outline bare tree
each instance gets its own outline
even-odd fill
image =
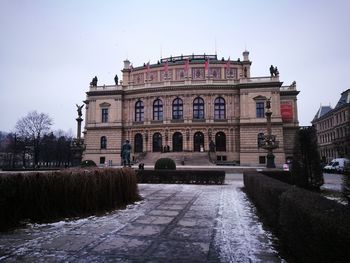
[[[42,136],[50,131],[50,128],[53,122],[51,118],[47,114],[43,113],[39,113],[35,111],[30,112],[24,117],[18,120],[16,124],[15,129],[18,135],[23,138],[29,139],[33,147],[34,159],[34,164],[37,165],[39,158],[39,152],[41,140]]]

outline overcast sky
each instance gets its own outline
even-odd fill
[[[298,98],[299,125],[309,125],[321,104],[335,106],[342,92],[350,88],[350,1],[314,1],[298,0],[282,1],[188,0],[146,0],[111,1],[63,0],[0,0],[0,74],[0,131],[12,131],[17,120],[33,110],[46,113],[54,120],[53,130],[61,129],[76,134],[76,103],[81,105],[89,88],[89,83],[94,75],[98,76],[99,84],[114,84],[113,78],[117,72],[120,78],[124,59],[128,58],[137,67],[148,61],[155,63],[162,57],[190,54],[214,54],[216,49],[219,58],[224,57],[233,59],[242,58],[242,53],[246,48],[249,52],[252,63],[251,76],[269,76],[269,68],[271,64],[278,66],[281,81],[287,86],[295,80],[300,91]]]

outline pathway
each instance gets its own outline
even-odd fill
[[[0,262],[154,262],[282,262],[272,245],[272,235],[264,230],[258,218],[255,214],[255,210],[241,189],[243,185],[242,175],[227,175],[226,184],[217,186],[207,185],[172,185],[140,184],[139,188],[144,200],[121,211],[116,211],[100,217],[91,217],[79,220],[40,225],[31,225],[26,228],[17,230],[10,233],[0,234]]]

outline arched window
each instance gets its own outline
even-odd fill
[[[163,105],[161,100],[160,99],[156,99],[153,104],[153,120],[163,120]]]
[[[226,119],[226,116],[225,111],[226,113],[225,106],[225,100],[221,97],[219,97],[215,99],[214,104],[214,119]]]
[[[202,98],[198,97],[193,101],[193,118],[196,119],[204,119],[204,100]]]
[[[102,149],[106,149],[107,147],[107,140],[106,136],[102,136],[100,139],[100,148]]]
[[[135,153],[139,153],[143,152],[143,138],[142,134],[138,133],[136,135],[135,133],[134,144],[134,149]]]
[[[175,119],[183,119],[183,103],[182,99],[178,98],[177,98],[173,101],[172,108],[172,118]]]
[[[204,151],[204,134],[201,132],[196,132],[194,135],[193,144],[194,142],[194,151],[197,152]]]
[[[144,121],[144,105],[142,101],[140,100],[138,100],[135,105],[135,120],[136,122],[140,122]]]
[[[226,136],[224,132],[218,132],[217,134],[216,132],[215,139],[216,151],[226,151]]]

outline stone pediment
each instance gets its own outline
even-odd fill
[[[110,103],[104,102],[98,105],[101,107],[105,107],[103,108],[108,107],[112,106],[111,105]]]
[[[253,98],[255,100],[266,100],[268,99],[264,96],[263,96],[260,95]]]

